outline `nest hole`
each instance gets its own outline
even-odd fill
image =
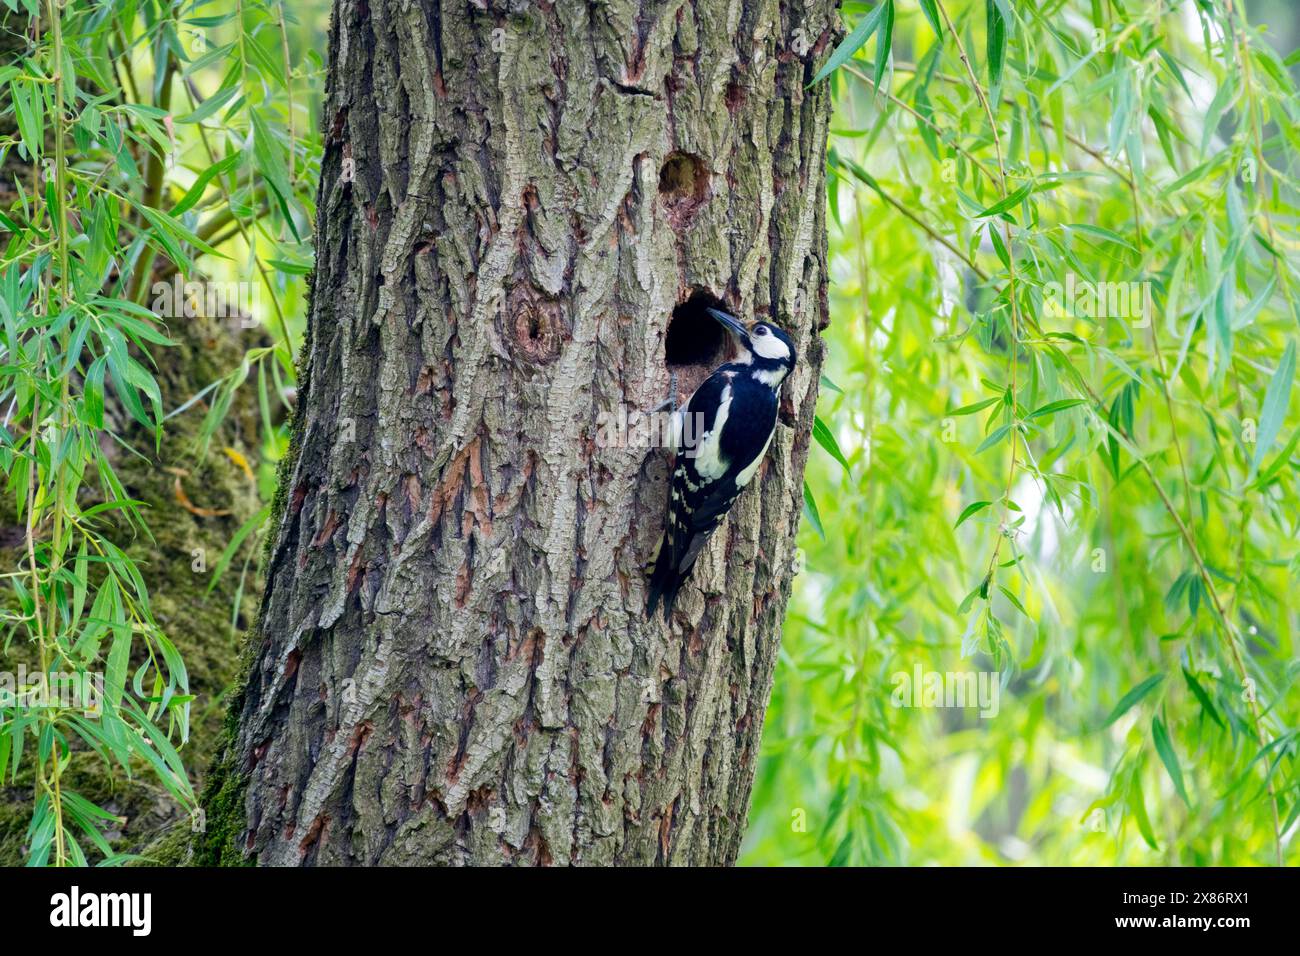
[[[730,337],[721,324],[708,313],[709,307],[726,311],[726,306],[718,297],[703,291],[696,291],[686,300],[675,307],[672,313],[665,338],[665,365],[672,371],[694,366],[703,366],[710,372],[725,361],[733,349]]]
[[[673,309],[665,338],[664,357],[666,369],[675,378],[678,405],[683,404],[714,369],[735,357],[737,350],[733,339],[718,321],[708,313],[707,308],[728,309],[722,300],[709,292],[698,290]]]

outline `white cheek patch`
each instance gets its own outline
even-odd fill
[[[758,355],[766,359],[781,359],[788,358],[790,354],[789,347],[776,336],[769,334],[751,336],[751,346]]]
[[[697,472],[706,479],[715,480],[721,477],[727,469],[727,463],[721,456],[721,435],[728,418],[730,405],[732,400],[732,387],[728,384],[722,391],[716,418],[711,428],[702,435],[698,444],[694,464]]]

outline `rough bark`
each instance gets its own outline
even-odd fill
[[[210,827],[199,860],[272,864],[726,864],[740,846],[791,573],[826,311],[824,154],[829,110],[828,88],[805,89],[839,29],[832,1],[514,3],[338,0],[333,15],[316,267],[292,464],[287,468],[256,648],[224,774],[208,794]],[[783,420],[764,466],[700,561],[670,627],[645,617],[643,567],[662,529],[667,455],[662,449],[604,447],[596,440],[600,413],[653,407],[668,391],[664,338],[675,308],[700,293],[790,328],[803,358],[785,391]]]

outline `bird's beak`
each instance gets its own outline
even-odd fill
[[[737,318],[726,312],[712,308],[707,308],[709,314],[735,336],[742,345],[748,347],[750,340],[748,330]]]

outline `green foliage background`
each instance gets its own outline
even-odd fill
[[[854,55],[833,76],[831,350],[819,413],[845,462],[815,454],[807,478],[825,536],[805,521],[806,562],[787,621],[743,861],[750,864],[1268,864],[1290,856],[1300,798],[1296,768],[1297,409],[1291,398],[1297,329],[1294,57],[1280,53],[1286,41],[1247,19],[1240,3],[952,2],[845,5]],[[978,708],[894,707],[895,674],[1000,671],[1003,681],[997,716],[980,718]],[[1147,283],[1147,318],[1066,298],[1058,288],[1073,282]]]
[[[0,23],[0,452],[5,494],[0,506],[0,575],[6,588],[0,610],[0,736],[0,864],[22,858],[30,865],[130,862],[157,818],[186,835],[198,807],[192,780],[203,768],[195,753],[210,752],[222,687],[236,655],[235,631],[257,551],[244,543],[265,521],[265,508],[241,526],[222,522],[233,510],[193,505],[182,488],[187,476],[205,501],[242,502],[274,488],[274,462],[286,443],[285,416],[292,403],[293,356],[301,334],[319,139],[312,128],[321,62],[311,47],[323,24],[301,25],[282,4],[250,0],[2,0]],[[73,683],[95,673],[103,677],[102,712],[88,714],[89,695],[43,702],[41,683]],[[245,284],[217,314],[208,311],[205,281]],[[231,407],[241,389],[253,423],[238,440]],[[241,584],[209,600],[201,583],[228,573]],[[220,488],[201,486],[222,473],[210,456],[222,458],[229,480]],[[175,473],[174,495],[159,494],[158,473]],[[260,476],[242,451],[218,438],[261,452]],[[184,295],[161,298],[175,277]]]

